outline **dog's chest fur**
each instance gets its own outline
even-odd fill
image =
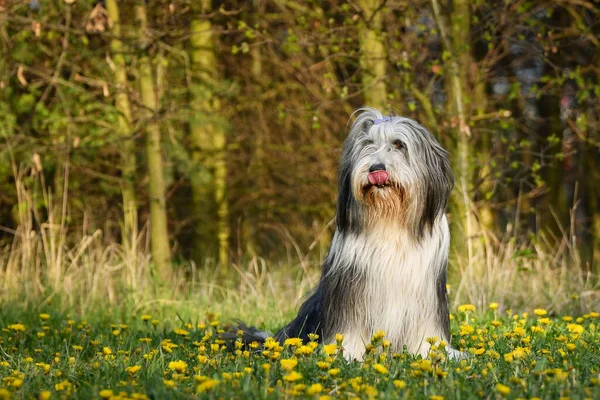
[[[393,351],[401,351],[405,345],[409,352],[425,355],[429,347],[425,339],[435,336],[448,341],[444,320],[439,316],[447,312],[446,301],[439,298],[442,284],[445,295],[446,256],[449,243],[449,235],[446,218],[439,219],[430,235],[425,235],[419,243],[415,243],[412,235],[401,229],[383,225],[359,234],[351,234],[342,240],[334,241],[332,248],[333,258],[324,280],[326,290],[330,287],[332,291],[325,295],[326,303],[324,319],[327,323],[326,331],[330,334],[343,333],[345,337],[344,344],[346,355],[351,358],[360,358],[373,334],[378,330],[383,330],[392,344]],[[332,296],[327,295],[334,292],[338,292]],[[334,286],[329,285],[328,278]]]

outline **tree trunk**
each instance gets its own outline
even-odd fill
[[[122,243],[128,251],[130,257],[134,258],[135,264],[138,216],[135,188],[136,155],[135,150],[135,142],[131,135],[131,108],[127,88],[127,74],[125,60],[123,54],[123,44],[121,40],[121,32],[120,15],[117,0],[106,0],[106,6],[110,22],[110,28],[113,37],[110,44],[112,60],[114,64],[114,84],[116,89],[115,102],[116,108],[119,114],[117,125],[117,135],[119,142],[121,165],[121,189],[123,201],[123,210],[124,216],[122,232]]]
[[[208,0],[193,2],[194,18],[191,23],[190,54],[192,73],[191,102],[192,116],[190,120],[190,131],[192,147],[192,155],[195,165],[191,178],[195,213],[197,217],[206,212],[206,205],[215,202],[217,215],[218,260],[222,274],[226,274],[229,266],[229,241],[230,235],[228,202],[226,196],[227,169],[226,160],[226,135],[225,122],[219,116],[221,111],[220,100],[216,91],[218,79],[214,40],[210,21],[203,18],[201,14],[210,11],[212,3]],[[206,229],[200,226],[196,234],[196,246],[207,248],[201,235],[201,231]]]
[[[470,162],[472,158],[471,151],[471,131],[469,126],[468,99],[469,88],[468,79],[468,69],[464,66],[469,66],[471,62],[470,49],[470,11],[469,0],[453,0],[448,22],[442,12],[438,0],[432,0],[432,5],[435,17],[445,49],[449,54],[445,77],[448,95],[448,113],[454,132],[457,147],[451,150],[453,167],[456,178],[456,187],[452,193],[451,200],[452,222],[455,227],[453,240],[456,252],[460,256],[467,255],[467,265],[471,265],[475,255],[480,255],[480,239],[481,231],[477,220],[475,207],[472,200],[473,190],[473,182]]]
[[[139,66],[140,93],[143,107],[142,114],[146,122],[146,149],[148,166],[149,188],[151,249],[156,269],[156,275],[160,282],[168,282],[172,274],[172,269],[167,220],[164,175],[161,145],[160,128],[158,122],[154,119],[157,108],[156,91],[149,54],[147,32],[147,18],[145,0],[139,0],[135,8],[136,17],[138,22],[139,36],[139,45],[141,52],[138,62]]]
[[[359,39],[362,51],[360,59],[362,86],[364,93],[364,104],[379,109],[385,114],[389,107],[387,99],[385,80],[386,74],[386,54],[381,35],[382,21],[381,11],[379,8],[382,4],[382,0],[361,0],[359,2],[363,12],[363,20],[359,27]]]

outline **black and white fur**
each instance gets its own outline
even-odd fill
[[[445,211],[454,180],[448,154],[425,128],[413,120],[397,116],[385,117],[375,108],[360,109],[344,145],[339,174],[339,191],[336,214],[336,228],[329,253],[324,263],[319,284],[302,305],[296,318],[278,332],[274,337],[281,342],[289,337],[307,338],[308,333],[317,333],[324,343],[333,342],[336,333],[344,333],[344,354],[351,359],[360,359],[373,334],[378,330],[384,330],[394,352],[405,348],[411,353],[426,357],[430,346],[425,339],[435,337],[450,343],[449,320],[446,286],[450,234]],[[368,175],[373,166],[385,167],[390,179],[384,187],[369,184]],[[264,340],[268,334],[242,325],[246,330],[246,340]],[[454,358],[462,354],[448,346],[449,355]]]

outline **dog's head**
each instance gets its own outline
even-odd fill
[[[444,213],[453,183],[453,179],[448,152],[443,149],[432,134],[414,120],[397,116],[385,117],[377,109],[363,108],[352,125],[344,146],[340,167],[339,188],[336,222],[340,230],[357,230],[382,219],[398,221],[416,230],[414,234],[421,233],[427,227],[431,227],[436,219]]]

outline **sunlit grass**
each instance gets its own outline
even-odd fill
[[[431,349],[427,360],[404,353],[393,354],[383,332],[377,332],[367,345],[368,352],[363,362],[348,362],[343,356],[343,336],[327,346],[317,345],[315,335],[309,343],[290,339],[281,344],[268,339],[264,347],[253,344],[245,348],[240,339],[228,345],[218,337],[225,325],[226,316],[211,314],[167,323],[149,314],[130,315],[128,321],[99,322],[98,318],[84,319],[78,316],[58,313],[49,305],[42,310],[21,313],[17,319],[11,309],[4,308],[0,315],[0,399],[11,398],[275,398],[290,397],[317,398],[417,398],[430,399],[477,398],[598,398],[600,394],[600,318],[596,311],[580,316],[548,316],[546,309],[536,309],[534,313],[513,314],[509,309],[500,315],[497,304],[491,304],[487,310],[474,310],[473,306],[463,306],[452,317],[453,345],[470,354],[469,358],[459,361],[447,360],[443,342],[430,337]]]

